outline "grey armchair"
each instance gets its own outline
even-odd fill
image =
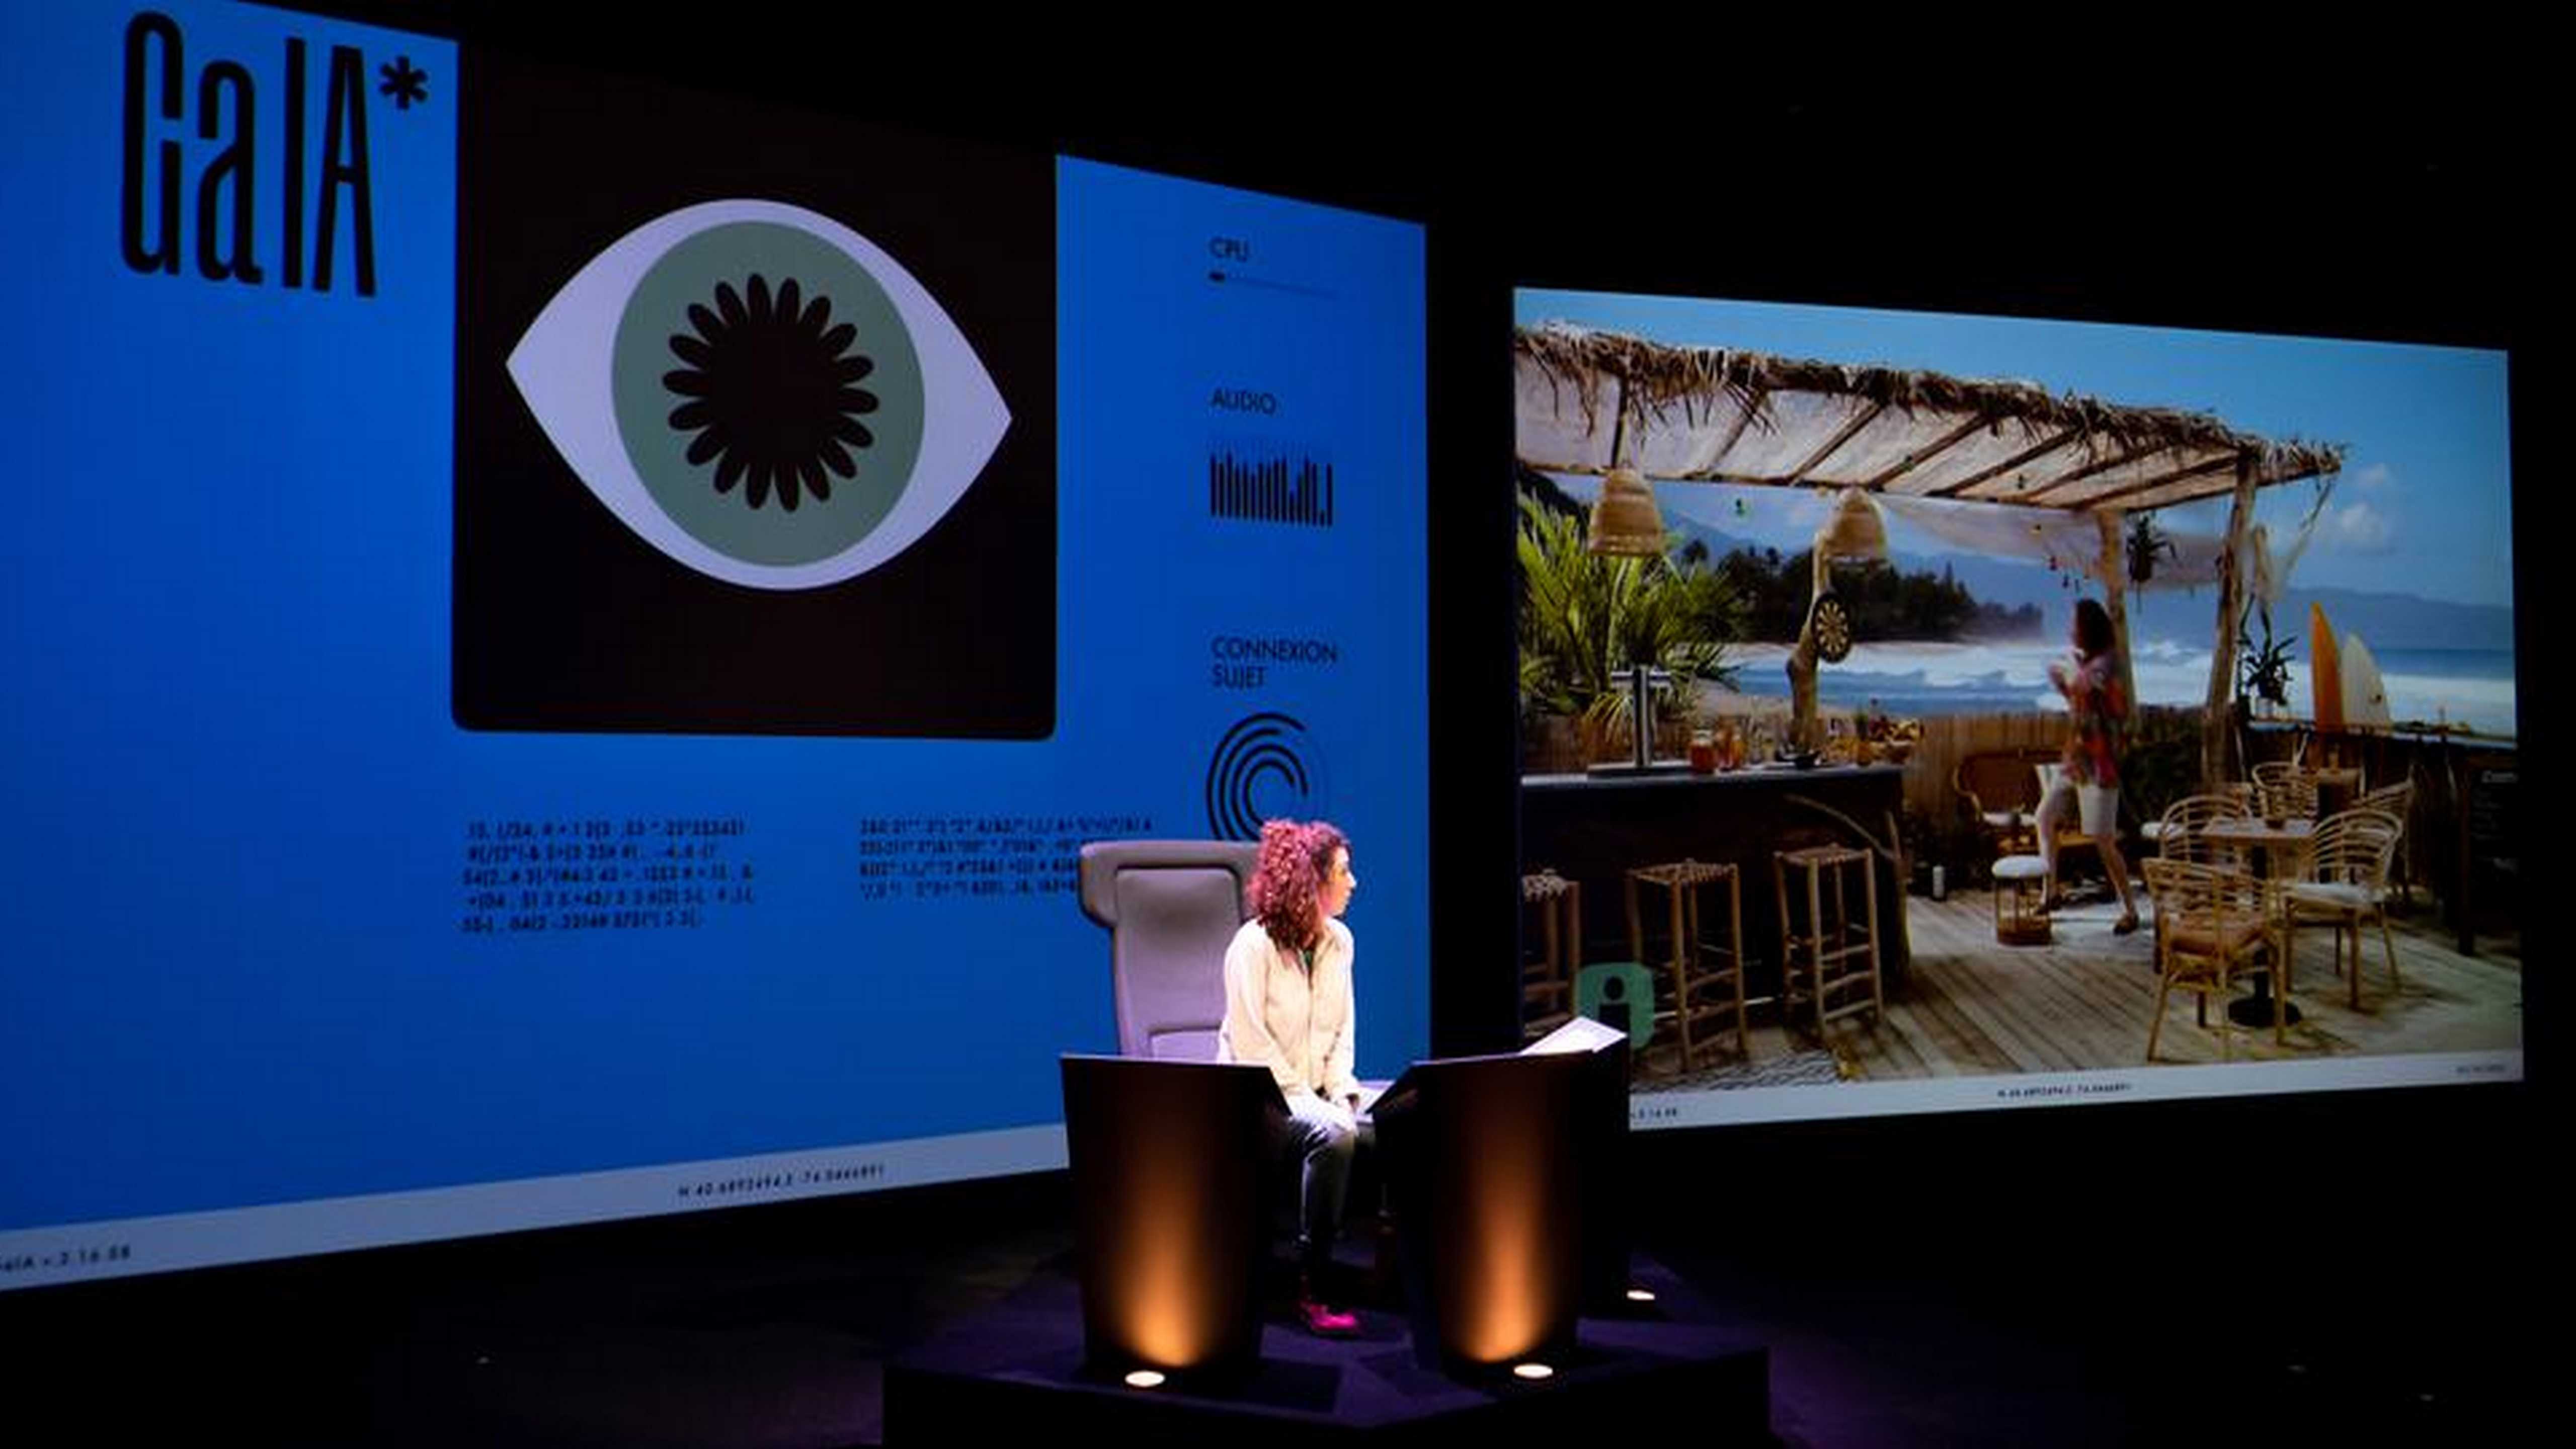
[[[1084,913],[1111,932],[1113,994],[1122,1056],[1215,1061],[1225,1009],[1223,963],[1227,946],[1245,918],[1244,888],[1255,867],[1258,847],[1254,843],[1201,840],[1122,840],[1085,844],[1079,855],[1079,895]]]

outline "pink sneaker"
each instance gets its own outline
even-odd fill
[[[1345,1337],[1357,1335],[1359,1323],[1355,1314],[1333,1308],[1322,1302],[1311,1297],[1301,1299],[1299,1307],[1302,1318],[1309,1331],[1317,1336],[1332,1337]]]

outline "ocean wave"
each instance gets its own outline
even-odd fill
[[[2069,659],[2071,651],[2059,643],[2028,641],[1857,641],[1846,660],[1822,668],[1819,695],[1837,708],[1877,702],[1894,713],[1933,714],[2015,709],[2063,711],[2065,703],[2048,681],[2048,664]],[[2382,680],[2393,718],[2399,722],[2450,722],[2505,736],[2515,733],[2517,692],[2511,655],[2497,654],[2486,661],[2488,674],[2387,672]],[[2139,700],[2152,706],[2198,706],[2207,700],[2211,651],[2165,638],[2140,645],[2132,654],[2131,670]],[[1753,644],[1730,647],[1728,658],[1740,668],[1739,688],[1754,695],[1786,695],[1786,644]],[[2303,715],[2314,690],[2308,665],[2294,659],[2289,667],[2286,695]]]

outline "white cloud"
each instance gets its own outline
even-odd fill
[[[2356,488],[2372,492],[2383,492],[2395,486],[2396,480],[2391,469],[2385,463],[2373,463],[2347,476]]]
[[[2337,552],[2380,553],[2388,551],[2393,544],[2395,530],[2388,516],[2364,502],[2357,502],[2332,511],[2321,526],[2328,546]]]

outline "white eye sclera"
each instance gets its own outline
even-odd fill
[[[916,543],[958,502],[991,458],[1012,420],[995,382],[938,301],[889,254],[842,224],[803,208],[759,200],[724,200],[677,209],[630,231],[583,267],[542,309],[506,362],[537,423],[570,467],[616,517],[662,553],[698,572],[746,587],[794,591],[838,583],[876,568]]]

